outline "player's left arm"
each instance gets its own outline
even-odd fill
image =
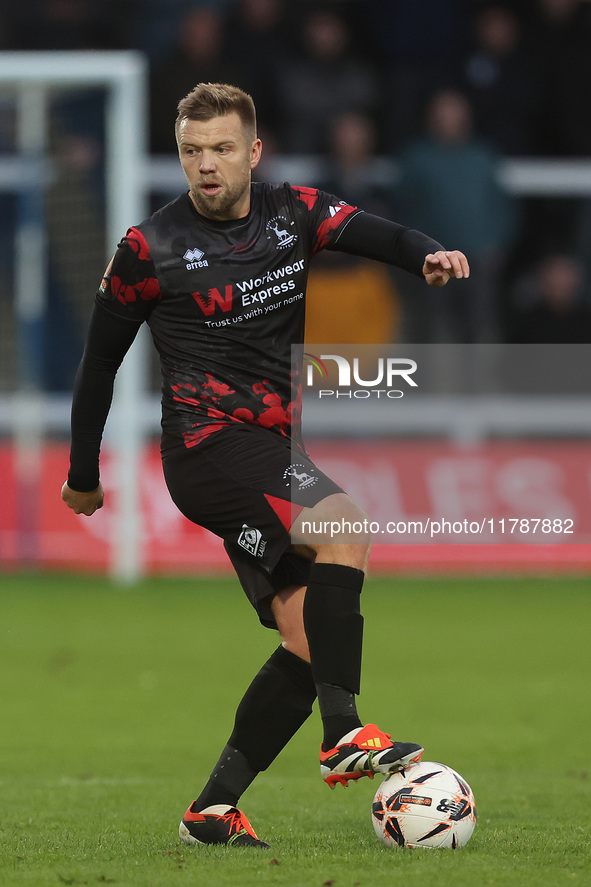
[[[399,267],[425,279],[430,286],[439,287],[443,286],[452,278],[466,278],[470,275],[469,261],[460,250],[446,250],[441,244],[422,232],[408,228],[392,221],[361,211],[348,218],[326,248],[380,261]]]

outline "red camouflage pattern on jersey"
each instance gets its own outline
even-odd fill
[[[109,283],[112,293],[121,304],[128,305],[133,303],[140,299],[147,302],[152,301],[158,301],[162,298],[159,281],[153,274],[153,265],[148,244],[143,234],[138,229],[132,227],[128,231],[124,239],[140,262],[146,264],[145,277],[140,277],[141,270],[134,273],[135,280],[124,280],[119,276],[111,273],[113,261],[109,262],[101,287],[103,291]],[[137,269],[141,269],[141,264]]]
[[[313,247],[313,255],[326,246],[330,240],[330,232],[341,226],[344,219],[352,213],[358,211],[358,207],[349,205],[343,201],[339,206],[331,209],[332,215],[321,223],[317,230],[315,243]],[[291,186],[293,191],[297,194],[297,198],[303,202],[309,210],[313,209],[318,199],[318,189],[314,188],[298,186]]]

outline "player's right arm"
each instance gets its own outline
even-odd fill
[[[99,457],[103,431],[112,401],[115,376],[122,361],[138,332],[139,324],[127,321],[107,312],[98,302],[94,308],[89,327],[84,354],[78,369],[74,387],[71,417],[71,435],[70,468],[67,481],[62,488],[62,500],[76,512],[91,516],[103,503],[103,492],[99,477]]]
[[[92,314],[83,355],[75,380],[72,405],[70,467],[67,480],[62,487],[62,500],[76,513],[90,515],[102,506],[104,495],[99,473],[99,458],[103,431],[111,405],[116,374],[142,323],[148,316],[160,293],[147,245],[139,233],[132,229],[120,245],[105,274]]]

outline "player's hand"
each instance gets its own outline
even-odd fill
[[[95,490],[88,492],[81,492],[71,489],[66,481],[62,486],[61,495],[62,499],[66,504],[70,508],[77,514],[83,514],[90,517],[96,510],[102,508],[104,500],[104,492],[101,482]]]
[[[469,277],[470,273],[469,263],[465,255],[461,252],[457,250],[451,251],[438,251],[433,254],[428,254],[425,258],[423,269],[423,274],[426,281],[430,286],[437,287],[442,287],[453,277],[460,279]]]

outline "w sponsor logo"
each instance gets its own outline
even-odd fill
[[[213,315],[217,306],[224,312],[231,311],[233,302],[233,294],[232,285],[226,285],[224,295],[216,287],[209,290],[207,296],[203,295],[198,292],[193,292],[192,296],[200,308],[204,315],[209,316]]]

